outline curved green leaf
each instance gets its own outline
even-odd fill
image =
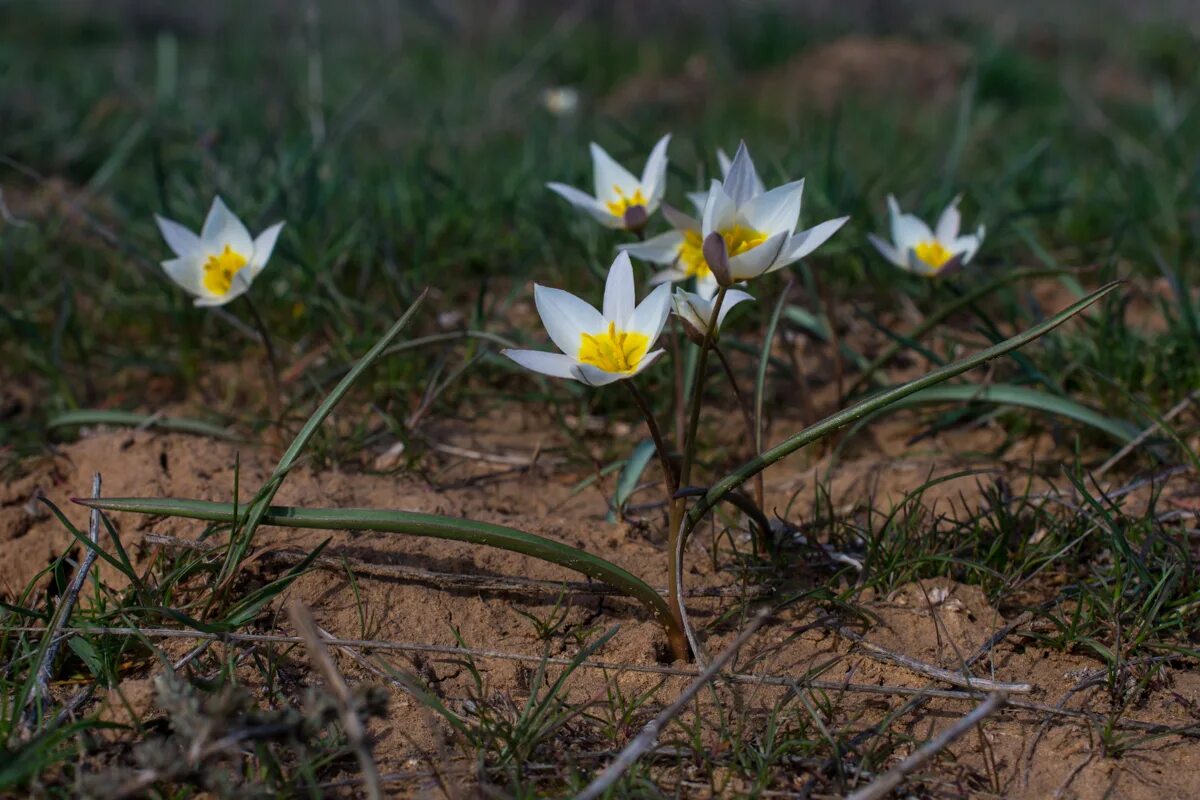
[[[62,413],[50,419],[47,423],[47,428],[53,428],[92,425],[104,425],[126,427],[140,427],[188,433],[231,441],[241,441],[240,437],[221,427],[197,419],[165,417],[118,410],[80,409]]]
[[[1023,407],[1074,420],[1104,432],[1122,444],[1127,443],[1139,434],[1139,430],[1128,422],[1109,417],[1069,399],[1026,387],[1006,384],[991,385],[958,385],[930,387],[891,404],[861,421],[900,409],[924,404],[949,402],[984,403]]]
[[[1047,320],[1020,334],[902,385],[885,390],[806,428],[747,462],[712,485],[706,495],[689,511],[685,521],[686,533],[690,533],[708,511],[756,474],[798,450],[842,428],[865,418],[898,401],[955,377],[973,368],[1027,344],[1064,323],[1119,287],[1122,282],[1117,280],[1106,285]]]
[[[489,546],[523,554],[565,567],[607,584],[644,604],[665,627],[673,627],[674,623],[666,602],[651,586],[619,566],[583,551],[546,538],[511,528],[467,519],[396,510],[374,509],[330,509],[269,506],[261,518],[261,524],[284,527],[377,532],[445,539]],[[173,498],[78,498],[74,501],[87,507],[110,511],[181,517],[231,524],[236,516],[233,504]]]

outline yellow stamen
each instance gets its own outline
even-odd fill
[[[229,245],[225,245],[224,250],[219,254],[209,256],[203,267],[204,271],[203,286],[215,295],[222,296],[228,294],[232,286],[233,280],[237,273],[248,264],[248,260],[242,255],[233,250]]]
[[[684,232],[684,239],[678,254],[679,262],[687,276],[702,279],[710,275],[711,271],[703,255],[703,238],[700,231],[690,230]],[[731,257],[744,253],[763,243],[767,238],[766,234],[743,226],[736,226],[721,232],[726,244],[727,253]]]
[[[701,232],[696,230],[684,231],[684,240],[680,247],[678,258],[683,270],[687,276],[699,279],[705,278],[711,273],[704,256],[702,248],[703,241]]]
[[[606,202],[605,206],[610,213],[617,217],[624,218],[627,211],[631,208],[639,206],[644,208],[647,204],[647,200],[644,196],[640,187],[637,188],[632,195],[627,196],[623,190],[618,186],[614,184],[613,189],[617,195],[618,199]]]
[[[930,240],[919,243],[912,248],[916,256],[935,270],[939,270],[952,259],[953,255],[940,241]]]
[[[647,335],[634,331],[616,331],[615,322],[609,322],[607,330],[598,334],[583,333],[578,359],[582,363],[589,364],[607,372],[620,373],[630,373],[635,369],[646,354],[650,343]]]

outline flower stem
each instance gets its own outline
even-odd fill
[[[664,477],[664,484],[669,502],[678,489],[678,477],[656,419],[645,397],[633,380],[622,381],[627,386],[646,422],[647,427],[655,446],[660,462]]]
[[[742,415],[746,430],[747,442],[751,458],[758,456],[757,430],[752,413],[740,389],[735,375],[723,351],[718,344],[714,343],[713,351],[721,364],[731,386]],[[765,491],[762,473],[755,475],[755,502],[759,510],[763,508]],[[770,543],[763,541],[759,541],[760,547],[765,547]]]
[[[690,478],[696,447],[696,437],[702,400],[704,380],[707,364],[707,356],[714,343],[715,331],[721,308],[728,288],[721,285],[714,301],[708,327],[699,354],[693,378],[692,396],[689,409],[689,417],[686,433],[680,480],[680,485],[687,487],[690,483]]]
[[[280,371],[272,339],[264,320],[250,296],[249,291],[243,294],[253,322],[262,339],[270,369],[271,379],[271,393],[269,399],[270,413],[274,421],[278,421],[281,416],[282,390],[280,376]]]
[[[683,521],[683,501],[675,499],[679,484],[677,474],[656,419],[645,397],[633,380],[623,381],[629,389],[635,403],[643,415],[660,460],[666,497],[669,509],[668,560],[668,606],[675,625],[666,629],[674,660],[687,661],[689,654],[687,640],[683,630],[683,614],[680,604],[677,579],[676,540]]]

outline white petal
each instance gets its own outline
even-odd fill
[[[636,331],[645,335],[649,338],[648,347],[653,345],[659,337],[663,328],[671,307],[671,288],[669,284],[662,284],[655,288],[634,310],[627,323],[625,330]]]
[[[669,268],[655,273],[649,280],[649,284],[654,286],[675,281],[681,281],[685,280],[689,277],[687,273],[682,270],[673,268]]]
[[[732,165],[732,161],[726,152],[722,148],[718,148],[716,153],[718,163],[723,177],[727,177]]]
[[[744,217],[753,229],[770,235],[781,231],[794,232],[799,220],[804,182],[800,180],[776,188],[755,197],[739,208],[739,214]]]
[[[618,329],[624,330],[635,308],[636,296],[632,265],[628,253],[620,251],[610,268],[606,280],[602,312],[605,320],[615,322]]]
[[[750,280],[770,270],[780,255],[782,248],[787,242],[789,235],[787,231],[781,231],[768,238],[765,242],[740,254],[730,258],[730,270],[732,278],[737,281]]]
[[[785,246],[775,267],[779,268],[805,257],[830,238],[848,221],[849,217],[842,217],[823,222],[808,229],[792,235]]]
[[[178,223],[156,214],[155,219],[164,239],[176,256],[183,257],[193,256],[200,249],[200,239],[195,233]]]
[[[702,216],[703,214],[705,203],[708,197],[708,192],[701,191],[699,192],[690,192],[686,193],[686,197],[696,210],[697,214]]]
[[[719,289],[719,285],[714,275],[709,272],[695,280],[695,289],[698,294],[709,299],[713,298]]]
[[[666,181],[666,173],[668,165],[667,150],[672,134],[666,134],[655,145],[644,168],[641,183],[647,198],[647,212],[652,213],[660,204],[665,191]]]
[[[940,242],[949,243],[958,238],[961,222],[961,215],[957,207],[961,199],[961,194],[950,202],[940,216],[936,226],[936,237]]]
[[[706,320],[711,317],[711,305],[706,298],[700,295],[677,288],[672,296],[672,306],[675,314],[686,322],[698,332],[703,333],[706,328]]]
[[[729,289],[726,293],[721,309],[718,315],[717,330],[719,331],[724,323],[724,321],[730,310],[742,302],[754,300],[753,296],[743,291],[734,289]]]
[[[741,142],[729,170],[723,182],[724,190],[738,207],[750,200],[754,195],[756,187],[761,185],[745,144]]]
[[[676,230],[683,231],[698,231],[702,228],[699,220],[690,216],[668,204],[662,206],[664,216],[667,220]],[[707,193],[700,193],[699,211],[702,215],[704,203],[707,198]]]
[[[546,184],[548,188],[569,202],[573,207],[586,213],[606,227],[617,229],[624,227],[624,220],[612,214],[594,198],[579,190],[564,184],[551,182]]]
[[[563,290],[534,285],[535,304],[547,332],[554,344],[566,355],[575,358],[578,354],[581,344],[581,333],[598,333],[607,326],[599,312],[583,300]]]
[[[736,205],[719,182],[713,181],[706,201],[702,218],[702,233],[706,237],[712,232],[727,230],[735,225],[737,220]]]
[[[640,260],[658,264],[673,264],[679,255],[680,248],[684,240],[683,234],[677,231],[668,231],[643,242],[619,245],[620,250]]]
[[[905,251],[920,243],[932,240],[933,234],[928,225],[914,215],[908,214],[901,214],[892,218],[892,239],[895,246],[901,251]]]
[[[245,225],[227,207],[218,195],[213,202],[202,229],[200,237],[204,248],[210,251],[221,252],[227,245],[236,253],[249,257],[253,251],[253,241]]]
[[[962,262],[965,264],[970,262],[973,258],[981,245],[985,235],[985,227],[981,225],[975,235],[966,235],[954,240],[951,250],[956,254],[962,254]]]
[[[504,349],[501,354],[529,370],[554,377],[572,379],[577,379],[572,369],[578,364],[574,359],[566,355],[542,351],[526,350]]]
[[[277,241],[279,235],[285,223],[280,222],[267,228],[254,239],[253,246],[253,255],[248,266],[252,271],[252,277],[256,277],[269,260]]]
[[[868,233],[867,237],[870,242],[880,253],[883,257],[895,265],[903,268],[907,268],[907,263],[898,250],[890,243],[872,233]]]
[[[208,296],[212,294],[203,286],[203,272],[200,260],[196,257],[183,257],[162,262],[162,266],[170,278],[178,285],[189,293],[198,296]]]
[[[593,161],[595,194],[596,199],[602,202],[617,200],[622,192],[628,196],[633,194],[639,187],[639,183],[636,177],[610,157],[599,145],[592,143],[590,147]]]

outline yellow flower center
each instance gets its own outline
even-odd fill
[[[942,268],[954,255],[938,240],[922,241],[914,246],[913,250],[918,258],[936,270]]]
[[[684,238],[679,250],[678,258],[683,270],[687,276],[702,279],[707,277],[711,272],[703,253],[703,238],[700,231],[690,230],[684,232]],[[721,232],[726,244],[727,253],[731,257],[741,254],[763,243],[767,237],[764,233],[742,226],[737,226]]]
[[[640,187],[636,189],[632,195],[626,195],[624,191],[618,186],[614,184],[613,189],[618,196],[616,200],[606,202],[605,206],[611,214],[617,217],[623,218],[629,209],[638,206],[645,207],[647,203]]]
[[[233,250],[229,245],[225,245],[224,249],[221,253],[209,256],[203,266],[204,273],[203,286],[215,295],[221,296],[228,294],[232,286],[233,280],[237,273],[248,264],[248,260],[242,255]]]
[[[683,269],[687,276],[699,279],[705,278],[711,273],[704,256],[702,248],[703,242],[702,234],[695,230],[684,231],[684,239],[680,247],[678,258]]]
[[[607,330],[598,334],[583,333],[578,359],[582,363],[591,365],[607,372],[618,373],[628,373],[634,370],[646,354],[650,343],[647,335],[634,331],[617,331],[614,322],[609,322]]]
[[[768,238],[765,233],[743,226],[734,226],[733,228],[721,232],[725,240],[727,252],[730,257],[742,254],[762,244]]]

